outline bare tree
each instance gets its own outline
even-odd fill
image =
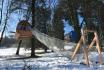
[[[1,11],[0,16],[1,14],[0,21],[0,25],[2,21],[2,16],[3,10],[4,0],[2,0],[1,2],[1,6],[0,13]]]
[[[7,8],[6,17],[4,21],[5,21],[4,24],[4,25],[1,35],[0,42],[0,46],[3,38],[3,36],[7,26],[7,22],[9,18],[9,12],[10,4],[9,0],[8,1],[6,8]]]

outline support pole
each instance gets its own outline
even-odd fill
[[[22,41],[23,40],[20,40],[17,48],[16,55],[19,55],[20,48]]]
[[[71,58],[73,60],[74,59],[77,52],[78,51],[83,40],[81,39],[83,38],[82,35],[78,43],[77,44],[76,48],[75,49]]]

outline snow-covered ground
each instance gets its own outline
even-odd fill
[[[98,60],[97,56],[98,56],[97,52],[90,53],[89,58],[90,56],[91,61],[93,61],[91,65],[89,67],[85,65],[80,64],[81,60],[82,61],[81,57],[82,59],[82,55],[81,54],[77,55],[75,60],[71,61],[70,60],[69,58],[59,55],[56,53],[41,53],[42,51],[37,50],[38,54],[37,55],[41,57],[35,58],[27,58],[31,55],[30,54],[29,55],[30,51],[25,51],[24,48],[21,48],[20,52],[20,56],[16,56],[15,54],[16,48],[0,48],[0,70],[104,70],[104,65],[96,64],[94,61]],[[40,51],[40,55],[39,53]],[[26,54],[27,56],[25,56]],[[27,57],[25,58],[23,57]]]

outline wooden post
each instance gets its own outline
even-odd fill
[[[96,40],[96,47],[98,51],[99,57],[99,63],[102,64],[102,59],[101,50],[99,44],[98,36],[96,32],[94,32],[94,33]]]
[[[85,47],[83,50],[84,52],[85,64],[89,66],[89,61],[90,63],[88,56],[88,49]]]
[[[20,40],[17,48],[16,55],[19,55],[20,48],[22,41],[23,40]]]
[[[94,37],[91,43],[88,48],[88,49],[92,49],[91,48],[94,44],[95,42],[96,44],[96,49],[98,50],[99,58],[99,63],[102,64],[102,59],[101,50],[99,44],[98,36],[96,31],[94,31]]]
[[[75,49],[71,58],[72,59],[74,59],[75,56],[80,47],[81,44],[83,40],[81,39],[83,38],[82,35],[78,43],[77,44],[76,48]]]
[[[94,33],[94,37],[91,43],[88,47],[87,49],[87,47],[83,47],[84,54],[85,62],[88,66],[89,65],[88,52],[89,49],[93,47],[91,46],[95,45],[93,44],[96,43],[96,49],[98,50],[99,58],[99,63],[102,64],[102,59],[101,50],[99,44],[98,36],[96,31],[86,30],[84,31],[87,32],[93,32]],[[84,37],[86,36],[82,35],[78,43],[77,44],[76,48],[75,49],[71,58],[72,59],[74,59],[75,56],[80,47],[82,42],[84,43]]]

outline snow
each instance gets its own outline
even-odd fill
[[[57,54],[52,52],[48,53],[44,53],[38,54],[38,53],[36,54],[41,57],[36,58],[28,58],[30,54],[29,55],[30,51],[29,50],[27,51],[24,50],[24,48],[21,48],[20,52],[20,56],[16,56],[15,54],[16,48],[1,48],[0,51],[0,70],[104,70],[104,65],[100,65],[98,62],[97,65],[94,61],[98,60],[98,54],[97,52],[93,52],[89,53],[89,57],[91,60],[92,61],[93,61],[91,65],[89,66],[83,65],[79,63],[82,61],[81,57],[82,59],[82,54],[79,54],[77,55],[75,60],[72,61],[71,62],[69,58],[62,56],[57,55]],[[43,50],[38,50],[35,52],[43,52]],[[103,52],[102,55],[104,54]],[[28,57],[26,58],[23,57]]]

